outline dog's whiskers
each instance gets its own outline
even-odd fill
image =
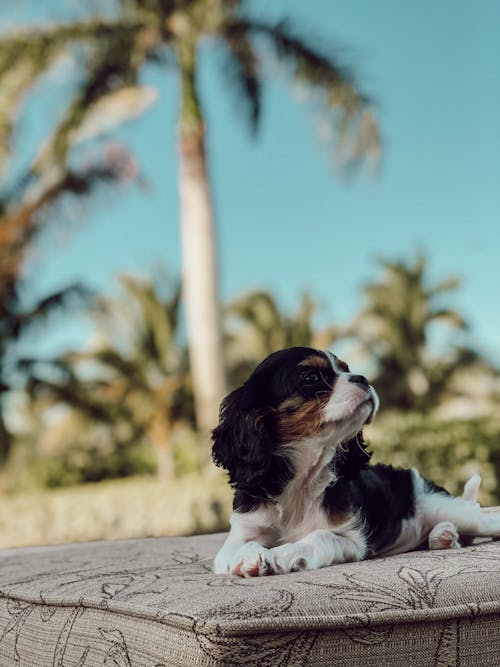
[[[356,436],[355,440],[357,447],[368,457],[366,458],[370,458],[370,454],[366,451],[366,447],[363,441],[362,442],[362,438],[360,442],[360,433],[357,433]]]

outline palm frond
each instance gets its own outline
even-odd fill
[[[141,29],[141,24],[135,21],[120,20],[114,21],[100,18],[66,24],[58,24],[42,28],[22,28],[0,35],[0,80],[21,62],[33,62],[34,74],[38,75],[49,67],[54,57],[62,54],[64,49],[68,44],[81,42],[95,44],[104,43],[120,34],[124,35],[134,33]]]
[[[11,152],[11,137],[13,132],[17,110],[18,110],[23,95],[39,73],[44,68],[43,64],[28,61],[15,64],[12,69],[3,75],[0,80],[0,176],[4,175]]]
[[[113,407],[98,401],[91,394],[87,392],[82,384],[78,381],[74,381],[59,383],[38,377],[31,376],[24,387],[29,396],[38,397],[42,395],[47,395],[54,404],[59,402],[79,411],[97,421],[105,423],[110,423],[115,416]]]
[[[354,112],[358,110],[359,106],[367,104],[370,100],[356,89],[352,74],[345,66],[341,66],[324,48],[319,49],[308,42],[306,38],[293,28],[289,21],[281,21],[272,26],[262,22],[252,21],[244,24],[246,33],[260,35],[265,37],[280,61],[291,68],[293,76],[299,81],[315,86],[321,87],[345,106],[348,111]]]
[[[90,42],[96,44],[104,42],[113,35],[115,40],[117,34],[135,34],[140,26],[136,23],[121,21],[110,21],[99,19],[58,25],[41,29],[19,29],[0,36],[0,174],[4,171],[10,152],[10,143],[16,114],[24,95],[40,76],[49,70],[56,60],[62,56],[70,43]]]
[[[286,330],[287,346],[306,346],[310,345],[313,335],[313,318],[317,308],[316,304],[312,296],[308,293],[304,293],[295,312],[288,318],[286,318]]]
[[[377,125],[372,107],[374,102],[360,90],[350,69],[339,63],[336,55],[322,45],[318,47],[318,42],[313,43],[287,21],[282,21],[272,25],[254,19],[238,19],[233,21],[229,29],[235,34],[240,34],[250,38],[262,38],[271,50],[279,62],[287,67],[293,80],[313,93],[322,107],[326,123],[322,128],[323,134],[330,133],[335,139],[337,152],[346,164],[350,161],[356,161],[366,156],[378,157],[380,142]]]
[[[461,284],[461,279],[456,276],[452,276],[442,280],[430,288],[429,289],[429,295],[433,297],[438,296],[444,292],[456,290]]]
[[[80,308],[88,303],[94,294],[89,289],[79,284],[75,284],[51,294],[37,302],[33,307],[27,310],[20,312],[12,319],[11,326],[12,335],[16,337],[26,333],[27,330],[46,322],[54,313],[71,308]]]
[[[138,73],[147,59],[150,43],[141,39],[141,32],[137,30],[117,30],[107,42],[94,44],[87,57],[85,80],[78,90],[59,123],[35,160],[33,168],[36,172],[41,173],[56,165],[62,164],[75,138],[82,135],[82,127],[88,118],[96,115],[96,110],[102,107],[105,100],[109,102],[108,107],[112,106],[113,99],[119,91],[126,89],[140,91],[137,87]],[[123,113],[124,99],[117,100],[115,105]]]
[[[40,371],[44,372],[48,372],[51,380],[61,379],[68,381],[75,378],[71,365],[67,363],[64,355],[54,359],[42,359],[30,357],[21,357],[15,361],[15,369],[24,375],[35,377]]]
[[[229,314],[237,317],[244,321],[255,323],[262,329],[282,329],[284,326],[283,318],[276,301],[272,295],[268,292],[263,290],[255,290],[244,294],[236,299],[228,305],[227,309]]]
[[[37,229],[38,222],[50,213],[53,217],[54,207],[61,204],[66,196],[76,197],[80,200],[95,194],[99,188],[116,184],[128,178],[137,176],[135,164],[127,148],[115,144],[105,148],[104,154],[82,168],[69,168],[58,173],[56,178],[42,179],[38,181],[35,178],[31,179],[32,187],[20,187],[18,193],[14,191],[2,197],[5,203],[4,214],[0,219],[2,230],[0,241],[0,255],[4,246],[12,256],[18,249],[24,249]]]
[[[97,363],[110,370],[118,379],[125,379],[128,383],[132,384],[134,388],[144,392],[148,391],[147,383],[143,376],[143,368],[136,363],[133,359],[129,359],[117,350],[110,347],[105,347],[88,354],[87,359]]]
[[[468,325],[466,321],[461,314],[452,309],[442,308],[433,310],[429,313],[428,320],[433,322],[438,321],[445,323],[455,328],[462,329],[467,329]]]
[[[136,354],[143,357],[145,364],[153,362],[166,372],[178,363],[171,357],[176,355],[175,337],[178,330],[181,295],[180,281],[163,281],[163,294],[160,294],[160,282],[142,279],[129,275],[121,275],[119,281],[127,301],[127,314],[130,319],[130,307],[133,306],[136,314],[130,328],[131,333],[134,337]],[[166,285],[170,287],[165,291]]]
[[[224,56],[222,73],[225,81],[234,90],[238,104],[242,105],[245,111],[250,129],[253,135],[257,132],[261,114],[262,85],[260,79],[258,57],[249,38],[244,32],[229,24],[222,34],[226,48]]]

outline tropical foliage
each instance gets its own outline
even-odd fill
[[[469,419],[441,419],[435,416],[413,412],[389,411],[379,416],[367,430],[369,449],[373,451],[373,460],[405,467],[416,467],[423,475],[441,485],[451,492],[460,496],[463,492],[465,482],[475,473],[480,473],[482,480],[479,500],[482,505],[498,505],[500,501],[500,421],[496,417],[486,416]]]
[[[332,325],[321,328],[316,327],[314,319],[318,309],[313,297],[307,293],[303,295],[295,311],[290,316],[283,311],[271,293],[261,290],[255,290],[242,295],[226,306],[226,347],[232,387],[242,383],[261,360],[276,350],[294,346],[303,346],[327,349],[342,337],[343,333],[340,327]]]
[[[16,446],[8,459],[9,480],[19,485],[17,470],[22,470],[24,484],[52,486],[156,471],[163,479],[197,470],[206,461],[194,435],[194,406],[188,358],[179,324],[180,285],[164,274],[155,281],[124,275],[120,279],[121,295],[100,297],[93,301],[90,311],[96,333],[87,349],[70,351],[51,361],[25,360],[19,366],[28,377],[24,401],[18,420],[24,427],[17,432]],[[399,290],[410,300],[416,297],[408,290],[406,278],[383,286],[380,280],[367,287],[366,295],[384,296],[383,303],[392,305],[387,316],[380,307],[376,312],[380,338],[373,340],[383,352],[384,366],[379,365],[380,356],[372,355],[376,389],[382,393],[383,406],[390,416],[377,419],[373,431],[378,450],[386,453],[394,463],[404,459],[408,441],[414,453],[433,477],[435,469],[428,465],[423,443],[427,436],[440,466],[448,455],[460,460],[474,457],[471,450],[463,445],[471,428],[471,447],[475,447],[474,432],[481,441],[491,441],[481,431],[480,415],[497,403],[500,395],[498,372],[471,351],[464,364],[464,346],[448,360],[436,357],[433,364],[451,369],[432,382],[433,414],[427,420],[416,413],[429,410],[420,393],[409,394],[414,365],[403,366],[396,341],[419,346],[420,355],[409,358],[427,373],[432,347],[426,327],[431,315],[455,312],[434,303],[438,288],[424,287],[421,272],[414,291],[427,318],[404,315],[396,320],[397,303],[407,305]],[[358,342],[365,346],[372,329],[366,323],[368,304],[355,320],[355,326],[315,326],[317,307],[311,295],[304,295],[295,311],[285,313],[271,294],[262,290],[249,292],[229,303],[225,310],[226,345],[232,386],[239,385],[266,355],[285,346],[300,345],[337,349],[337,343],[356,332]],[[407,264],[387,262],[383,266],[397,267],[397,275],[413,275],[424,259],[418,258]],[[392,387],[406,386],[405,403],[411,410],[406,417],[391,417],[390,408],[401,408],[401,397]],[[441,447],[442,434],[453,432],[461,455],[451,452],[449,440]],[[443,416],[461,417],[462,428],[447,429]],[[396,337],[403,326],[406,337]],[[475,417],[476,421],[464,422],[464,417]],[[377,427],[380,422],[387,444]],[[370,301],[374,311],[380,301]],[[452,321],[462,322],[457,312]],[[494,422],[486,428],[494,432]]]
[[[23,301],[22,270],[25,258],[33,240],[40,230],[43,221],[60,203],[63,196],[80,196],[90,194],[102,180],[111,181],[119,177],[112,165],[96,164],[81,170],[64,169],[58,182],[38,189],[35,196],[29,195],[27,183],[17,189],[0,191],[0,460],[4,461],[8,454],[12,439],[4,419],[4,408],[5,396],[13,381],[13,351],[18,340],[30,330],[44,322],[52,312],[74,305],[81,305],[88,295],[87,291],[79,285],[73,285],[47,295],[36,303],[27,306]]]
[[[22,271],[27,255],[32,243],[51,215],[55,215],[61,204],[69,198],[81,200],[92,195],[103,184],[115,183],[122,179],[124,165],[129,163],[129,154],[119,149],[111,161],[100,156],[91,163],[82,168],[66,167],[60,169],[58,178],[49,184],[41,179],[32,180],[29,174],[19,181],[17,187],[0,189],[0,460],[4,460],[8,454],[12,439],[3,417],[5,395],[12,381],[13,371],[9,358],[18,340],[32,328],[41,324],[55,311],[72,306],[79,306],[90,295],[82,285],[72,285],[47,295],[36,303],[27,306],[23,299]]]
[[[425,257],[421,253],[408,262],[380,260],[381,277],[364,288],[365,305],[351,327],[351,334],[357,338],[368,355],[375,363],[375,380],[383,405],[405,409],[428,410],[435,406],[445,391],[456,369],[479,362],[479,356],[474,351],[449,342],[447,348],[452,351],[440,356],[434,351],[431,339],[434,325],[445,325],[449,328],[460,331],[467,329],[465,321],[459,312],[446,306],[443,297],[457,289],[460,283],[458,278],[452,277],[433,284],[428,279]]]
[[[184,299],[198,428],[206,436],[216,421],[218,404],[225,391],[224,360],[218,298],[216,251],[211,198],[205,150],[205,122],[197,76],[200,58],[207,43],[219,47],[223,57],[223,90],[229,80],[243,109],[240,113],[253,131],[257,129],[261,115],[264,74],[274,68],[273,59],[284,66],[284,71],[294,83],[309,91],[321,113],[322,125],[336,141],[335,150],[341,161],[353,163],[378,152],[378,134],[369,99],[358,88],[351,72],[339,64],[332,50],[306,37],[303,31],[285,22],[271,24],[249,15],[242,0],[119,0],[109,14],[42,28],[27,28],[9,33],[0,40],[0,85],[6,97],[0,118],[0,147],[7,154],[13,127],[13,118],[24,93],[64,54],[77,51],[83,64],[82,80],[50,139],[33,164],[33,174],[47,174],[56,179],[71,144],[86,135],[85,116],[100,110],[107,99],[137,85],[140,73],[148,63],[166,64],[177,69],[181,87],[179,126],[180,148],[180,197],[183,261]]]
[[[35,240],[51,221],[64,219],[68,202],[80,205],[105,187],[139,176],[134,161],[126,148],[116,143],[105,143],[89,153],[75,157],[71,150],[83,137],[98,136],[100,131],[95,107],[89,98],[82,102],[70,125],[63,121],[41,149],[24,164],[17,164],[11,169],[14,130],[18,130],[17,123],[20,106],[28,90],[65,52],[65,45],[76,36],[71,29],[52,28],[33,35],[24,30],[2,35],[0,54],[0,174],[3,178],[0,187],[0,460],[5,461],[12,445],[12,437],[4,419],[6,395],[15,379],[13,357],[16,344],[30,329],[43,323],[52,312],[75,306],[80,307],[89,297],[88,291],[80,285],[69,286],[47,295],[36,303],[26,304],[23,287],[27,255]],[[101,95],[101,103],[107,102],[107,115],[113,115],[117,101],[111,93],[107,96]],[[123,110],[123,100],[119,100],[121,109],[118,122],[130,116],[130,105]],[[83,32],[90,36],[98,27],[89,23]],[[25,146],[25,154],[33,153],[33,147]]]
[[[94,481],[107,477],[120,477],[156,470],[160,477],[170,479],[174,476],[173,434],[175,425],[193,423],[192,394],[185,350],[178,339],[180,289],[175,285],[170,289],[150,281],[123,275],[120,279],[121,295],[117,297],[100,297],[94,304],[92,312],[97,324],[97,332],[89,349],[65,353],[52,361],[23,360],[20,365],[31,373],[26,389],[30,399],[30,412],[45,417],[46,424],[42,441],[35,432],[31,434],[31,449],[38,447],[38,463],[46,472],[48,483],[71,477],[73,481]],[[23,435],[24,442],[30,442],[30,432]],[[54,409],[62,408],[54,418]]]

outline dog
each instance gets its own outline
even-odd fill
[[[371,464],[361,429],[374,418],[380,404],[377,394],[364,376],[351,373],[348,365],[331,352],[295,346],[271,354],[254,371],[245,383],[227,396],[221,404],[219,425],[213,430],[213,461],[228,472],[230,483],[235,490],[229,535],[214,561],[214,573],[250,577],[316,569],[335,564],[406,552],[418,548],[427,541],[431,549],[460,547],[459,535],[500,537],[500,517],[483,513],[476,501],[480,480],[477,474],[467,482],[463,497],[454,497],[443,488],[422,477],[416,469],[402,469],[383,464]]]

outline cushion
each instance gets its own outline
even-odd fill
[[[500,665],[500,542],[491,542],[452,551],[422,551],[363,562],[337,565],[320,570],[253,579],[213,575],[210,562],[226,536],[221,534],[181,538],[154,538],[3,550],[0,554],[0,665],[79,667],[100,665],[161,667],[174,665],[187,666],[241,665],[246,667],[323,665],[400,667]]]

